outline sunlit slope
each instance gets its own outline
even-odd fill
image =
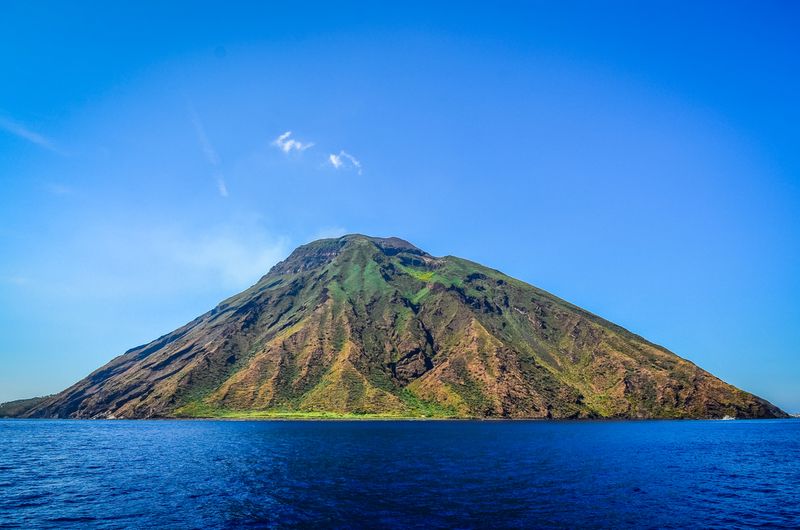
[[[766,401],[735,388],[663,348],[545,292],[486,267],[455,257],[435,258],[404,241],[352,235],[303,245],[251,287],[181,328],[146,345],[130,350],[58,395],[48,398],[27,412],[28,416],[98,418],[328,416],[567,418],[613,417],[652,418],[784,417],[784,413]]]

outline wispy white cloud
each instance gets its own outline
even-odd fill
[[[45,274],[44,265],[48,260],[39,258],[27,264],[26,276],[20,276],[12,269],[6,276],[0,269],[0,288],[3,283],[37,289],[63,299],[125,299],[146,296],[193,296],[200,292],[237,292],[251,285],[288,254],[290,239],[265,230],[257,220],[242,219],[199,228],[194,227],[168,226],[164,223],[129,226],[111,225],[98,226],[75,235],[59,247],[59,251],[70,258],[64,260],[58,277]]]
[[[359,175],[362,173],[362,166],[359,160],[352,155],[343,150],[342,150],[337,154],[330,154],[328,158],[329,163],[336,169],[351,168],[356,169]]]
[[[287,239],[264,239],[261,234],[243,236],[230,229],[214,233],[195,239],[173,235],[158,242],[160,249],[156,252],[161,252],[167,262],[172,261],[176,269],[183,269],[192,274],[216,278],[220,285],[240,289],[250,285],[267,272],[271,266],[285,256],[287,247]]]
[[[0,129],[20,138],[53,152],[61,155],[65,155],[64,151],[55,146],[52,140],[34,131],[20,123],[6,117],[0,116]]]
[[[189,109],[191,120],[195,130],[199,144],[208,163],[213,169],[218,191],[221,197],[228,197],[228,189],[223,175],[219,168],[221,164],[221,160],[217,152],[214,148],[210,141],[198,114],[194,108],[190,105]]]
[[[343,164],[343,162],[340,155],[332,154],[329,155],[329,160],[332,166],[337,169],[341,168]]]
[[[290,138],[292,131],[286,131],[286,132],[278,136],[271,144],[287,154],[293,151],[301,152],[313,146],[314,142],[303,142]]]

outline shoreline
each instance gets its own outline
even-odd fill
[[[386,422],[390,421],[403,422],[529,422],[556,423],[590,423],[613,422],[650,422],[683,421],[695,422],[706,421],[739,421],[737,422],[800,420],[797,416],[790,416],[783,418],[737,418],[733,420],[721,418],[630,418],[621,417],[611,418],[543,418],[461,417],[414,417],[392,416],[358,416],[336,417],[321,415],[298,416],[286,415],[268,416],[173,417],[125,418],[40,418],[0,417],[0,420],[35,421],[126,421],[134,422],[145,421],[229,421],[240,422],[244,421],[265,422],[273,421],[314,422]]]

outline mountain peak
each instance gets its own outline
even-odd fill
[[[423,253],[423,251],[409,242],[401,238],[392,236],[388,237],[376,237],[355,233],[341,236],[337,238],[321,239],[310,243],[307,245],[327,244],[324,242],[334,241],[343,246],[352,243],[366,242],[371,243],[383,250],[392,249],[390,250],[405,251],[416,253]]]
[[[382,238],[357,234],[348,234],[340,237],[320,239],[303,245],[294,250],[286,259],[275,266],[269,273],[291,273],[295,274],[322,266],[345,252],[354,250],[360,245],[370,245],[387,255],[395,255],[402,252],[423,256],[429,256],[425,252],[409,242],[397,237]]]

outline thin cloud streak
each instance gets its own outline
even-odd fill
[[[208,163],[212,166],[217,183],[217,188],[221,197],[228,197],[228,190],[223,174],[218,170],[221,163],[221,159],[211,143],[198,114],[194,108],[190,105],[189,109],[190,117],[196,133],[199,144]]]
[[[218,190],[219,192],[222,197],[228,197],[229,194],[227,188],[225,181],[221,178],[218,178],[217,184]]]
[[[294,150],[295,151],[301,152],[315,145],[313,142],[303,142],[290,138],[292,131],[287,131],[279,136],[271,144],[287,154]]]
[[[362,174],[362,166],[360,161],[352,155],[343,150],[342,150],[337,154],[330,154],[328,158],[329,163],[333,166],[333,168],[338,170],[343,168],[352,167],[356,169],[359,175]]]
[[[56,147],[51,140],[21,124],[6,117],[0,116],[0,129],[1,129],[17,137],[22,139],[58,154],[65,155],[63,151]]]

